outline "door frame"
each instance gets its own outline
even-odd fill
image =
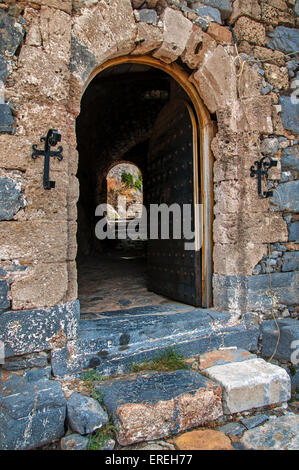
[[[132,56],[128,55],[109,60],[98,67],[93,71],[83,89],[82,96],[92,80],[99,74],[106,69],[110,67],[127,63],[147,65],[162,70],[171,76],[183,89],[189,97],[194,109],[198,123],[199,131],[199,150],[201,193],[201,202],[203,206],[202,256],[202,307],[207,308],[211,307],[213,303],[212,290],[213,260],[213,238],[212,234],[213,220],[213,156],[211,150],[211,142],[216,132],[215,122],[212,121],[209,112],[201,99],[198,91],[194,85],[190,80],[190,75],[176,63],[167,64],[159,60],[149,56]]]

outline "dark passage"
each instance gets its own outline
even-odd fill
[[[185,93],[175,81],[166,73],[148,66],[136,64],[124,64],[106,69],[92,80],[82,99],[81,112],[77,120],[77,135],[79,158],[78,176],[80,183],[80,196],[78,206],[78,254],[77,259],[79,295],[83,315],[93,315],[102,311],[128,308],[141,305],[152,305],[170,301],[163,296],[148,291],[147,266],[147,257],[148,249],[146,241],[116,240],[98,240],[95,235],[95,227],[100,218],[94,215],[97,205],[107,202],[107,175],[112,166],[120,161],[137,165],[143,176],[144,204],[150,203],[148,196],[152,198],[153,190],[152,174],[149,174],[149,149],[155,123],[162,110],[173,97],[187,100]],[[158,203],[164,202],[163,197],[159,197]],[[159,192],[163,193],[160,181]]]

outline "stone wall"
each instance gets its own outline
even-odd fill
[[[75,120],[79,113],[82,92],[92,72],[107,60],[126,55],[150,55],[168,64],[178,61],[189,71],[190,78],[210,113],[217,118],[218,132],[212,143],[214,158],[214,306],[221,310],[269,312],[275,295],[276,307],[294,314],[296,310],[296,279],[298,268],[298,198],[298,162],[296,137],[298,133],[298,104],[296,100],[298,69],[298,1],[271,0],[257,1],[214,1],[104,0],[50,0],[18,1],[8,0],[0,2],[0,70],[5,96],[0,105],[0,261],[0,310],[0,320],[11,314],[13,319],[19,311],[33,311],[67,304],[77,299],[76,258],[76,229],[78,189]],[[37,144],[50,128],[57,128],[62,133],[63,162],[51,161],[51,179],[56,180],[56,189],[46,192],[42,185],[43,159],[31,160],[32,144]],[[270,185],[274,190],[273,199],[259,199],[257,192],[257,180],[250,177],[250,167],[264,155],[271,155],[279,161],[278,167],[270,170]],[[275,293],[269,293],[269,277],[264,266],[269,247],[271,251],[272,288]],[[234,46],[232,33],[228,26],[233,26],[238,48]],[[274,267],[273,258],[281,261]]]

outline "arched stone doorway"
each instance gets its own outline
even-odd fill
[[[212,160],[209,148],[209,142],[213,134],[213,123],[194,86],[190,83],[188,74],[177,64],[169,65],[147,56],[137,57],[126,56],[106,62],[92,73],[82,97],[81,112],[77,119],[77,137],[78,141],[80,194],[78,209],[78,253],[92,256],[97,255],[113,245],[110,241],[103,243],[93,236],[95,224],[94,212],[97,205],[106,202],[106,175],[109,167],[118,162],[126,160],[138,165],[144,175],[146,187],[152,187],[145,192],[146,203],[189,204],[198,212],[192,214],[192,221],[194,225],[196,250],[184,253],[184,240],[174,246],[174,241],[158,245],[149,242],[148,261],[149,285],[153,291],[171,298],[198,306],[209,307],[212,302],[211,286],[212,266],[212,187]],[[163,142],[163,155],[168,153],[173,161],[167,165],[161,156],[156,164],[161,168],[159,176],[165,179],[163,184],[177,189],[177,196],[168,196],[169,188],[163,188],[153,176],[155,172],[148,159],[153,158],[155,139]],[[162,270],[158,262],[152,263],[153,258],[162,253],[170,258]],[[166,173],[170,175],[179,171],[181,180],[177,181],[177,176],[165,178]],[[173,149],[169,142],[175,139],[181,134]],[[201,222],[199,218],[198,204],[203,208]],[[162,134],[159,130],[163,122],[166,127]],[[188,166],[188,157],[190,168],[184,171],[184,163]],[[158,276],[159,282],[149,282]],[[106,275],[113,277],[113,273],[108,271]],[[173,261],[174,256],[182,261]]]

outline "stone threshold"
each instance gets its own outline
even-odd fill
[[[102,375],[110,376],[128,372],[132,363],[150,360],[162,351],[171,348],[186,358],[205,353],[221,347],[237,346],[255,352],[258,348],[258,341],[260,330],[254,315],[246,314],[237,322],[232,315],[210,309],[190,308],[186,306],[178,311],[173,311],[173,306],[166,305],[142,307],[101,313],[101,318],[80,320],[77,339],[69,341],[65,347],[53,349],[51,353],[52,372],[54,376],[61,377],[76,374],[93,367]]]

